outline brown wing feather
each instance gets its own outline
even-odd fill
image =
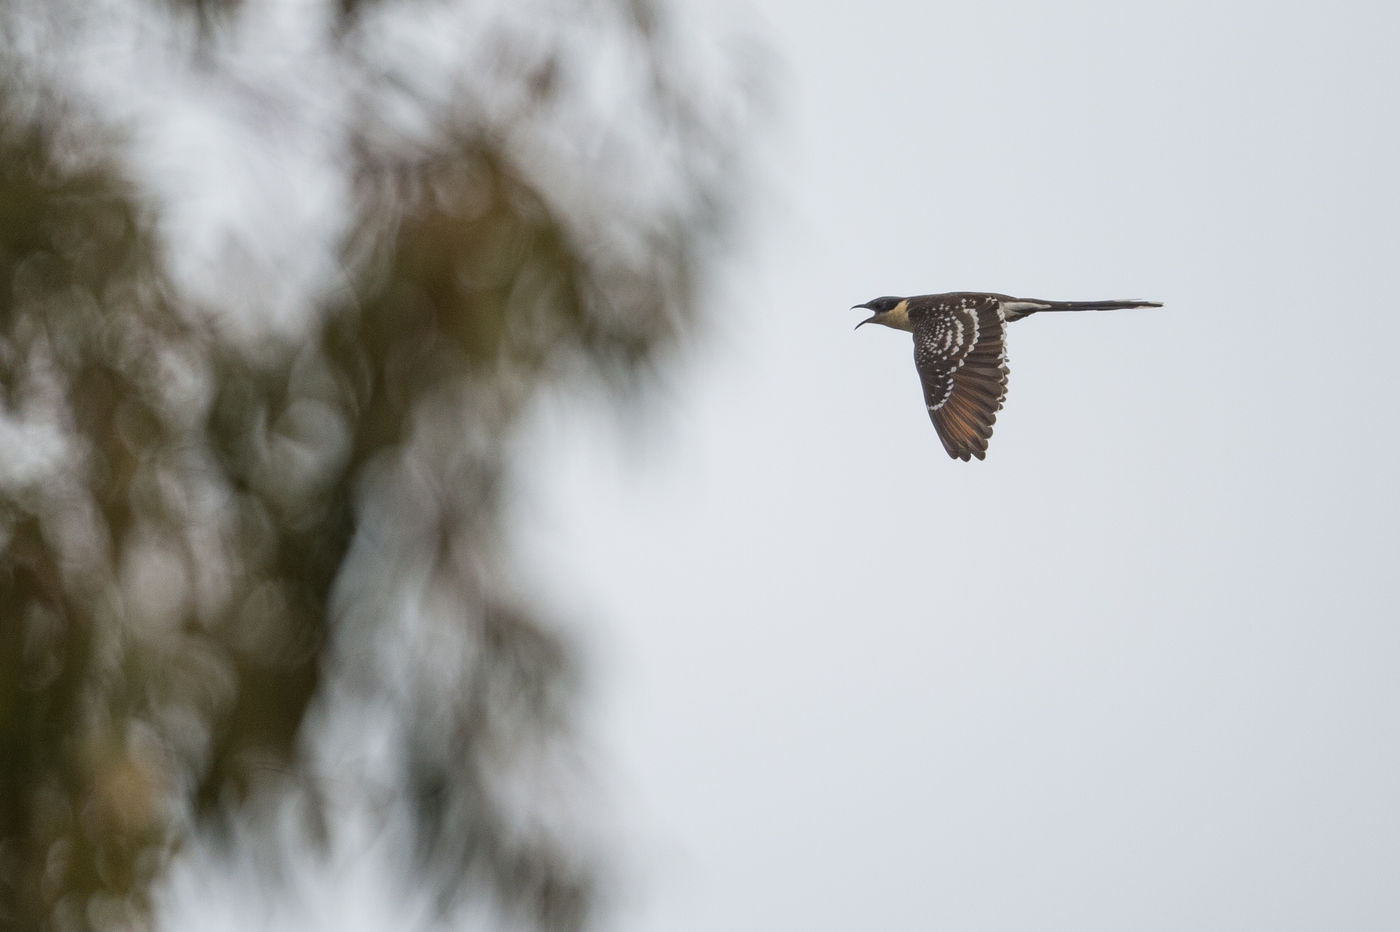
[[[997,413],[1005,399],[1009,371],[1006,364],[1004,337],[1005,321],[996,297],[958,295],[910,308],[910,320],[914,330],[915,360],[924,389],[926,405],[933,424],[949,456],[959,459],[984,458]]]

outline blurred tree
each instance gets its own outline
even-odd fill
[[[595,868],[567,830],[572,672],[568,647],[513,583],[504,528],[512,430],[540,389],[600,379],[625,394],[693,312],[694,262],[715,232],[733,114],[681,68],[648,0],[508,5],[336,0],[292,5],[212,0],[118,0],[92,5],[18,2],[0,15],[0,928],[147,928],[154,887],[186,838],[221,836],[294,798],[306,839],[322,838],[344,793],[403,816],[417,884],[429,880],[444,911],[481,895],[533,928],[574,930],[587,922],[596,884]],[[380,744],[390,750],[346,772],[345,756]],[[337,193],[330,206],[306,207],[325,189]]]

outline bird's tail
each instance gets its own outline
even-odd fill
[[[1161,307],[1162,303],[1135,299],[1088,301],[1050,301],[1034,299],[1015,299],[1003,302],[1003,308],[1009,320],[1015,320],[1042,311],[1096,311],[1126,309],[1148,307]]]

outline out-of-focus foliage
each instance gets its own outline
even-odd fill
[[[226,832],[293,798],[308,841],[335,827],[335,807],[372,784],[375,807],[403,821],[415,882],[429,884],[445,910],[479,894],[537,929],[584,926],[597,886],[592,862],[567,831],[573,672],[568,647],[513,583],[505,534],[510,433],[541,388],[598,380],[627,391],[692,313],[695,259],[715,231],[728,120],[683,79],[645,0],[490,7],[458,14],[450,2],[327,0],[297,51],[315,63],[320,88],[267,79],[258,54],[282,55],[265,3],[201,0],[98,3],[17,4],[0,18],[0,928],[145,928],[154,887],[186,838]],[[287,273],[314,264],[317,242],[281,245],[266,218],[231,226],[227,261],[250,256],[238,274],[179,240],[197,210],[162,186],[142,131],[185,96],[179,80],[205,81],[208,106],[238,113],[250,98],[268,112],[183,193],[198,199],[241,163],[283,151],[289,121],[313,142],[301,168],[344,194],[322,222],[331,271]],[[139,39],[160,49],[171,83],[135,105],[136,87],[107,90],[75,64]],[[445,52],[429,40],[445,28],[464,40]]]

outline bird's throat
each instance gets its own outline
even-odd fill
[[[912,332],[912,326],[910,322],[908,311],[908,299],[899,301],[889,312],[881,314],[873,321],[894,329]]]

